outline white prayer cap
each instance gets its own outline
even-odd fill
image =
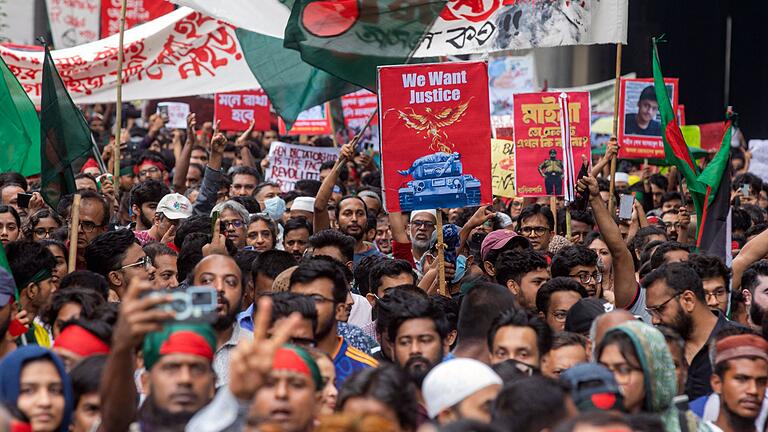
[[[311,197],[296,197],[292,203],[290,210],[293,211],[306,211],[312,213],[314,212],[314,208],[315,198]]]
[[[502,379],[489,366],[474,359],[462,358],[457,358],[442,363],[434,367],[423,380],[422,393],[426,404],[427,412],[430,418],[435,418],[441,411],[456,405],[468,397],[486,387],[497,384],[502,385]]]
[[[417,214],[422,213],[427,213],[431,215],[436,218],[436,210],[434,209],[424,209],[422,210],[415,210],[411,212],[410,217],[410,221],[412,221]]]

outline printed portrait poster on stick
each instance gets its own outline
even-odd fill
[[[493,195],[508,198],[515,197],[514,164],[514,141],[502,139],[491,139],[492,151],[492,187]]]
[[[483,62],[455,62],[453,63],[391,66],[378,68],[379,119],[381,139],[382,170],[385,189],[385,206],[388,211],[410,211],[418,209],[466,207],[492,203],[490,110],[487,65]]]
[[[641,159],[639,158],[664,159],[664,147],[662,138],[661,119],[652,79],[638,79],[622,78],[620,82],[618,125],[619,158]],[[675,113],[678,112],[678,79],[670,78],[663,78]]]
[[[267,181],[274,181],[279,184],[282,192],[287,192],[293,190],[297,181],[306,179],[313,180],[319,180],[320,167],[324,162],[337,160],[339,155],[339,149],[296,145],[276,141],[271,144],[269,154],[269,165],[264,176]]]
[[[333,133],[333,124],[331,114],[330,102],[326,103],[313,107],[300,113],[296,121],[293,125],[290,131],[286,131],[286,126],[282,118],[279,118],[279,135],[325,135]]]
[[[562,196],[564,188],[565,159],[563,153],[561,111],[558,92],[540,92],[514,95],[514,108],[515,178],[516,194],[523,197]],[[586,156],[589,164],[590,158],[590,96],[588,92],[567,92],[570,137],[573,154],[574,169],[577,173],[583,164],[582,155]]]
[[[222,93],[215,94],[214,104],[214,119],[220,121],[220,129],[224,131],[246,131],[250,125],[251,121],[255,120],[254,130],[258,130],[262,131],[270,129],[270,106],[268,98],[265,92],[261,89],[254,90]]]

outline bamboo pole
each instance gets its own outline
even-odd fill
[[[555,196],[550,196],[550,210],[553,216],[554,224],[554,233],[552,234],[557,234],[558,230],[557,229],[557,197]]]
[[[445,271],[445,258],[444,251],[445,247],[443,235],[443,228],[442,213],[440,209],[436,209],[436,218],[437,224],[436,228],[437,232],[437,246],[436,244],[438,255],[438,280],[439,284],[438,289],[438,294],[445,296],[449,296],[446,284]]]
[[[619,94],[619,92],[621,73],[622,43],[617,43],[616,48],[615,79],[614,98],[613,133],[613,137],[617,137],[618,133]],[[615,193],[615,175],[617,167],[617,163],[618,155],[614,155],[611,160],[610,167],[609,205],[609,210],[611,215],[615,215],[616,208]]]
[[[71,222],[70,231],[70,239],[68,263],[68,273],[75,271],[76,265],[77,250],[79,229],[80,222],[79,219],[79,213],[81,201],[81,197],[80,194],[75,194],[73,200],[70,212],[70,218]]]
[[[116,106],[116,125],[114,145],[114,158],[113,169],[115,182],[118,182],[120,175],[120,150],[122,130],[122,72],[124,56],[124,36],[126,16],[126,4],[127,0],[121,0],[121,6],[119,26],[118,53],[117,76],[117,84],[116,89],[117,93]],[[119,192],[119,188],[116,190]]]

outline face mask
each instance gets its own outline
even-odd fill
[[[279,220],[282,216],[286,208],[285,201],[281,198],[277,196],[275,197],[269,198],[264,201],[265,208],[262,210],[267,213],[274,220]]]
[[[466,263],[467,259],[464,255],[460,255],[456,257],[455,269],[455,273],[454,277],[450,283],[457,283],[463,277],[466,272]]]

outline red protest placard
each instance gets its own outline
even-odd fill
[[[482,62],[456,62],[452,63],[380,67],[378,71],[382,166],[385,190],[385,206],[388,211],[409,211],[417,209],[465,207],[486,204],[492,201],[490,113],[487,64]]]
[[[330,103],[326,103],[314,107],[302,112],[294,123],[290,131],[286,131],[286,126],[281,117],[279,119],[279,135],[327,135],[333,133],[333,124],[330,109]]]
[[[618,140],[620,147],[618,158],[664,158],[664,147],[662,139],[661,120],[652,78],[634,79],[622,78],[620,82]],[[664,80],[673,108],[673,112],[677,112],[678,102],[678,79],[666,78]]]
[[[165,0],[126,0],[126,19],[125,28],[126,30],[154,19],[171,12],[175,9],[175,5]],[[111,35],[119,32],[119,27],[121,7],[121,0],[102,0],[101,5],[101,38],[105,38]]]
[[[215,94],[214,111],[214,119],[220,121],[220,129],[226,131],[245,131],[249,126],[252,120],[255,120],[254,130],[270,130],[270,106],[268,98],[265,92],[261,89],[256,90],[222,93]]]
[[[563,195],[564,177],[564,163],[560,117],[561,113],[558,92],[542,92],[538,93],[515,94],[513,98],[514,114],[515,174],[516,196],[535,197],[551,195]],[[588,92],[568,92],[568,105],[571,142],[575,172],[579,171],[582,165],[582,154],[590,161],[590,96]]]
[[[363,89],[353,93],[342,96],[341,101],[345,127],[353,130],[357,132],[365,125],[369,117],[377,109],[377,95],[367,90]],[[378,124],[378,115],[371,120],[371,126]]]

